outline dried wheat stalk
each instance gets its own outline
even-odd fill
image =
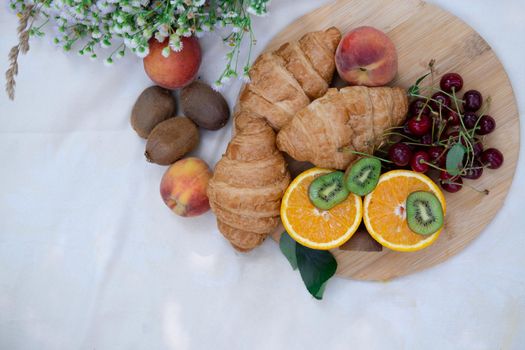
[[[29,31],[32,24],[28,27],[28,23],[32,13],[33,5],[29,5],[19,18],[19,24],[17,30],[19,43],[10,50],[8,58],[9,60],[9,67],[5,74],[6,82],[6,90],[8,97],[12,100],[14,100],[16,82],[15,77],[18,73],[18,57],[20,53],[25,54],[29,51]]]

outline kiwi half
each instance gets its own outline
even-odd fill
[[[418,191],[410,194],[406,201],[406,208],[407,222],[410,229],[417,234],[426,235],[430,235],[435,233],[443,226],[444,216],[442,205],[436,196],[432,192]]]
[[[348,168],[345,183],[347,189],[354,194],[361,196],[365,196],[374,190],[378,183],[381,172],[381,163],[378,159],[372,158],[362,158]]]
[[[328,210],[334,207],[338,204],[342,202],[348,197],[349,193],[344,184],[344,173],[340,171],[336,171],[316,178],[310,185],[309,190],[309,198],[313,205],[318,208],[324,210]]]

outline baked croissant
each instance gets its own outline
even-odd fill
[[[212,178],[209,183],[207,191],[211,208],[217,217],[218,227],[221,232],[237,250],[245,252],[250,250],[261,244],[266,237],[279,225],[280,202],[283,195],[290,182],[290,178],[283,155],[277,150],[275,143],[275,133],[262,119],[253,117],[245,113],[241,113],[235,117],[236,123],[236,134],[228,145],[226,152],[217,164]]]
[[[298,41],[284,44],[277,51],[261,54],[254,63],[250,71],[250,83],[246,85],[240,93],[238,109],[257,117],[266,119],[270,126],[276,130],[280,129],[290,121],[298,111],[308,105],[310,101],[324,95],[332,79],[335,69],[335,52],[341,37],[340,31],[333,26],[325,31],[312,32],[305,35]]]
[[[280,150],[286,152],[293,158],[300,161],[308,161],[319,167],[338,169],[345,169],[358,156],[350,151],[370,153],[383,141],[383,134],[386,129],[400,125],[404,119],[408,108],[408,102],[406,92],[403,88],[377,87],[373,88],[354,86],[341,89],[329,89],[327,93],[297,113],[294,119],[279,131],[277,138],[277,145]]]

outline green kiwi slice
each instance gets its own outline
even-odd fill
[[[310,185],[309,190],[309,198],[313,205],[318,208],[324,210],[328,210],[334,207],[338,204],[342,202],[348,197],[349,193],[344,184],[344,173],[340,171],[336,171],[316,178]]]
[[[373,191],[377,185],[381,174],[381,163],[378,159],[372,158],[362,158],[347,169],[347,173],[345,181],[346,188],[351,192],[357,195],[364,196]]]
[[[435,233],[443,226],[444,216],[442,205],[436,196],[432,192],[418,191],[410,194],[406,201],[406,215],[409,228],[415,233],[423,235],[430,235]]]

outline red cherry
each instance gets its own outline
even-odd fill
[[[403,128],[402,133],[405,135],[410,136],[414,136],[411,132],[408,127],[408,120],[407,123],[406,121],[404,125],[403,123]]]
[[[440,167],[445,167],[446,161],[446,157],[445,148],[440,146],[432,146],[427,151],[430,157],[430,161],[434,164]]]
[[[483,166],[480,161],[475,161],[474,164],[473,168],[467,169],[465,175],[463,175],[464,178],[471,179],[473,180],[478,179],[482,176],[483,172]]]
[[[421,143],[425,145],[431,145],[433,143],[433,139],[431,134],[429,132],[421,137]]]
[[[410,132],[414,135],[418,136],[422,136],[429,132],[432,126],[432,122],[431,118],[427,115],[422,115],[418,118],[419,117],[413,117],[408,120],[408,128]]]
[[[417,151],[413,156],[410,162],[410,163],[412,170],[417,172],[424,173],[428,171],[429,170],[429,166],[426,162],[430,162],[430,157],[428,153],[424,151]]]
[[[489,168],[492,169],[496,169],[500,168],[504,161],[504,157],[502,153],[498,150],[494,148],[490,148],[486,150],[481,154],[480,159],[481,163],[485,165]]]
[[[450,107],[452,103],[450,97],[445,94],[441,92],[438,92],[434,94],[433,93],[432,98],[431,105],[432,109],[437,112],[441,109],[443,111],[448,111],[447,107],[451,108]]]
[[[463,182],[461,177],[459,176],[453,176],[447,172],[443,170],[440,174],[439,181],[441,186],[444,190],[448,192],[453,193],[457,192],[461,190],[463,186]]]
[[[425,99],[419,98],[410,103],[409,110],[411,115],[413,116],[417,116],[421,113],[423,113],[427,114],[431,111]]]
[[[403,167],[409,164],[410,160],[412,156],[412,152],[410,148],[407,144],[399,142],[395,144],[390,147],[389,152],[389,158],[396,166]]]
[[[466,112],[463,117],[463,122],[466,128],[469,129],[473,129],[476,125],[477,122],[479,118],[474,112]]]
[[[463,80],[461,76],[459,74],[455,73],[447,73],[441,78],[440,85],[441,89],[446,92],[450,93],[454,90],[456,92],[460,91],[462,89],[463,85]]]
[[[470,111],[474,112],[478,111],[481,107],[483,103],[483,98],[480,92],[475,90],[470,90],[466,92],[465,93],[463,97],[464,102],[463,106],[465,111]]]
[[[458,113],[450,111],[447,119],[448,125],[455,126],[460,125],[460,119]]]
[[[495,120],[491,116],[485,115],[479,119],[478,126],[476,133],[480,135],[486,135],[492,132],[496,128],[496,124]]]
[[[479,157],[481,153],[482,153],[484,148],[483,143],[479,140],[476,139],[473,146],[473,153],[475,157]]]

